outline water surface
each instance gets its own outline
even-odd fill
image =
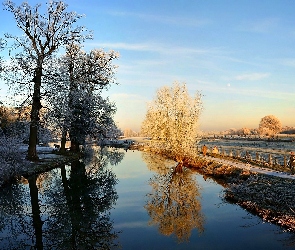
[[[209,178],[205,179],[196,172],[188,169],[181,171],[175,171],[176,163],[144,152],[115,150],[106,148],[92,153],[87,160],[74,163],[70,166],[64,166],[46,173],[22,179],[21,183],[3,188],[0,197],[1,210],[0,217],[0,243],[1,249],[75,249],[115,249],[119,246],[123,249],[291,249],[295,246],[295,239],[294,234],[285,233],[277,226],[267,223],[243,210],[238,206],[224,202],[222,198],[224,188]]]
[[[165,176],[168,164],[163,164],[164,160],[160,161],[152,160],[158,157],[142,152],[127,152],[124,159],[121,163],[113,168],[120,182],[116,186],[119,198],[115,207],[111,212],[117,230],[121,230],[120,241],[124,249],[285,249],[295,247],[295,237],[291,234],[285,233],[278,227],[269,223],[265,223],[259,218],[250,214],[239,206],[227,203],[222,198],[224,188],[211,179],[207,178],[206,180],[196,172],[190,171],[185,175],[179,173],[181,181],[175,179],[176,185],[167,182],[160,176]],[[189,237],[179,237],[179,231],[181,227],[177,222],[190,223],[192,218],[175,213],[175,217],[179,216],[181,221],[169,218],[167,223],[165,216],[169,216],[169,214],[160,209],[160,213],[157,218],[151,218],[147,209],[147,205],[158,191],[157,201],[167,198],[161,191],[164,189],[166,193],[173,192],[170,188],[174,188],[174,191],[182,193],[190,192],[193,184],[199,189],[194,201],[192,201],[192,195],[181,195],[190,201],[179,200],[171,201],[173,203],[166,209],[172,209],[176,207],[175,203],[178,203],[178,212],[181,212],[181,206],[187,206],[183,209],[192,209],[188,203],[193,203],[197,212],[196,214],[200,217],[198,221],[202,223],[194,227],[182,225],[184,230],[188,230]],[[155,186],[151,181],[157,179],[163,185]],[[175,223],[172,228],[168,222],[172,220]],[[170,162],[171,167],[176,163]],[[167,225],[167,230],[163,229]]]

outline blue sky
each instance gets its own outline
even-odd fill
[[[96,48],[112,49],[119,52],[117,79],[119,85],[111,87],[107,93],[117,104],[118,111],[115,118],[122,129],[128,128],[139,130],[146,111],[146,104],[155,97],[156,90],[165,85],[172,85],[173,81],[185,82],[191,94],[199,90],[203,95],[204,110],[200,118],[200,129],[205,131],[247,127],[257,128],[261,118],[266,115],[274,115],[280,119],[283,125],[295,126],[295,15],[295,1],[279,0],[256,1],[196,0],[147,0],[86,0],[82,2],[77,0],[68,0],[69,9],[87,15],[78,22],[94,32],[94,39],[85,43],[85,50]],[[17,33],[10,13],[0,10],[0,37],[6,32]],[[28,3],[46,2],[33,0]],[[1,88],[2,96],[5,89]],[[15,1],[18,5],[22,1]]]

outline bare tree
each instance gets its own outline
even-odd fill
[[[276,117],[272,115],[269,115],[262,118],[259,124],[259,134],[264,135],[273,136],[282,130],[282,126],[280,120]]]
[[[142,125],[142,133],[152,138],[151,142],[154,149],[159,153],[171,156],[180,163],[186,158],[195,147],[198,134],[198,122],[200,113],[202,109],[201,94],[197,92],[193,98],[189,94],[185,84],[180,84],[175,81],[173,87],[164,87],[158,90],[156,98],[150,105]]]
[[[33,73],[33,79],[30,80],[33,84],[32,97],[32,107],[30,117],[30,133],[28,153],[27,158],[31,160],[38,160],[36,148],[37,142],[37,136],[39,119],[39,112],[42,107],[41,102],[41,89],[44,66],[48,60],[50,60],[53,54],[62,46],[67,45],[74,34],[80,38],[84,28],[80,26],[75,28],[72,25],[83,16],[81,16],[74,12],[67,12],[67,5],[61,1],[51,1],[47,3],[47,10],[45,14],[40,13],[40,4],[33,7],[26,2],[22,3],[20,6],[16,6],[12,1],[6,1],[4,4],[5,8],[13,14],[18,28],[23,32],[23,36],[20,37],[6,34],[6,38],[13,39],[16,48],[22,48],[24,56],[30,61],[25,63],[25,69],[30,69]],[[18,59],[22,58],[22,54],[16,54]],[[20,66],[22,68],[22,64],[23,60],[19,60]]]

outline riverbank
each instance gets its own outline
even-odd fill
[[[285,173],[263,168],[259,168],[256,166],[235,160],[217,158],[213,156],[206,156],[196,153],[191,157],[184,160],[181,165],[189,168],[203,175],[205,179],[210,178],[214,180],[225,188],[224,193],[224,200],[231,203],[234,203],[244,208],[248,211],[262,218],[264,221],[276,224],[288,231],[295,232],[295,197],[292,193],[295,187],[295,176]],[[0,180],[0,185],[14,181],[21,176],[30,176],[30,175],[47,171],[57,167],[63,164],[66,164],[78,159],[81,155],[68,153],[67,155],[61,155],[54,151],[53,147],[38,147],[37,150],[40,160],[37,162],[26,162],[21,168],[8,178]],[[152,149],[144,146],[144,144],[138,145],[131,145],[131,149],[143,151],[152,151]],[[25,150],[22,157],[25,158]]]
[[[254,175],[246,179],[237,179],[231,181],[225,191],[224,199],[229,202],[237,204],[253,214],[257,215],[263,219],[263,221],[277,224],[287,231],[295,232],[295,195],[294,197],[295,180],[259,174]]]
[[[68,152],[64,155],[59,154],[53,147],[49,147],[37,146],[37,153],[40,161],[33,162],[26,160],[26,152],[27,148],[20,148],[18,152],[21,156],[22,160],[22,164],[18,163],[13,166],[11,164],[10,169],[2,169],[2,172],[0,172],[0,186],[7,185],[16,181],[22,176],[27,177],[31,175],[40,173],[48,171],[57,167],[61,165],[69,163],[76,160],[82,156],[79,154],[75,154]]]
[[[56,151],[55,152],[53,148],[49,148],[49,150],[47,151],[43,151],[38,153],[39,159],[39,161],[35,162],[30,162],[30,164],[25,167],[20,173],[20,175],[27,176],[48,171],[61,165],[69,163],[78,159],[81,157],[81,154],[76,153],[66,152],[66,154],[61,154]]]
[[[228,202],[237,204],[245,209],[249,212],[260,217],[263,221],[273,223],[279,225],[285,230],[295,233],[295,197],[292,192],[295,188],[295,176],[287,173],[276,171],[271,171],[270,169],[262,168],[234,160],[215,158],[212,156],[203,156],[199,154],[184,160],[184,165],[201,174],[206,178],[210,178],[214,180],[225,188],[224,193],[224,200]],[[145,151],[153,151],[149,148],[141,145],[131,147],[134,149]]]

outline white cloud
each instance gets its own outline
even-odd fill
[[[91,47],[110,48],[114,50],[127,50],[132,51],[149,52],[153,52],[172,55],[170,54],[183,54],[181,55],[188,54],[215,54],[217,55],[224,54],[224,49],[220,48],[198,48],[178,46],[169,45],[169,44],[151,42],[141,43],[126,43],[122,42],[112,43],[103,43],[97,42],[91,43],[93,42],[89,42],[85,44]]]
[[[233,96],[241,96],[258,97],[259,99],[264,98],[275,100],[281,100],[290,101],[294,100],[295,96],[293,92],[289,92],[282,90],[269,90],[262,88],[248,88],[250,87],[246,86],[243,88],[236,88],[232,86],[230,88],[227,86],[217,86],[217,83],[216,85],[204,86],[203,87],[203,91],[206,96],[212,95],[208,93],[218,93],[221,97],[223,93],[224,94],[229,94]]]
[[[282,65],[288,66],[294,68],[295,66],[295,59],[281,59],[280,62]]]
[[[128,43],[86,43],[96,47],[111,48],[116,50],[117,49],[129,50],[134,51],[148,51],[153,50],[149,44],[141,43],[132,43],[134,44]]]
[[[139,13],[131,12],[110,12],[111,15],[125,17],[132,17],[141,19],[147,21],[151,22],[164,23],[162,24],[177,25],[186,26],[197,27],[204,26],[210,23],[211,23],[211,21],[207,19],[187,18],[188,17],[178,16],[179,17],[173,16],[167,16],[148,14]]]
[[[240,81],[255,81],[263,79],[268,78],[270,74],[268,73],[251,73],[247,74],[243,74],[235,76],[234,79]]]
[[[239,29],[243,31],[258,33],[266,33],[270,32],[278,27],[279,23],[279,19],[277,18],[265,18],[267,19],[262,19],[260,20],[243,22],[240,26]]]

